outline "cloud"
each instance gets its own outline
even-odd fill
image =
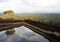
[[[6,2],[4,0],[0,2],[3,2],[3,3],[0,3],[0,11],[8,10],[11,9],[14,10],[15,12],[24,13],[24,12],[59,12],[60,11],[60,0],[10,0],[8,2]],[[4,1],[4,2],[3,1]]]
[[[20,27],[15,29],[16,33],[21,37],[25,38],[26,40],[30,41],[43,42],[50,42],[42,36],[36,33],[24,26],[22,26]],[[19,28],[20,28],[20,29],[19,30]]]
[[[0,2],[8,2],[8,0],[0,0]]]

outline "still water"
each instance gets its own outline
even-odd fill
[[[49,42],[47,39],[40,35],[36,33],[24,26],[23,26],[16,28],[12,29],[13,33],[11,31],[10,33],[12,34],[7,33],[8,31],[9,30],[5,31],[0,32],[0,42]]]

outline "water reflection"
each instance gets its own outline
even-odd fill
[[[10,35],[14,35],[15,34],[15,30],[14,29],[10,29],[5,32],[5,33],[7,36]]]
[[[20,26],[22,27],[12,29],[10,30],[0,32],[0,42],[50,42],[42,36],[34,32],[27,28],[28,27]]]

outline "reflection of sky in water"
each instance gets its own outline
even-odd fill
[[[42,36],[34,32],[27,28],[23,26],[13,29],[15,30],[15,34],[13,35],[9,35],[8,37],[5,33],[5,31],[0,32],[0,42],[50,42]]]

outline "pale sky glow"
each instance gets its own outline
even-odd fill
[[[48,12],[46,13],[50,12],[54,12],[52,13],[56,12],[59,13],[60,11],[60,0],[0,0],[0,12],[3,12],[5,10],[13,10],[18,13],[22,13],[31,12]]]

